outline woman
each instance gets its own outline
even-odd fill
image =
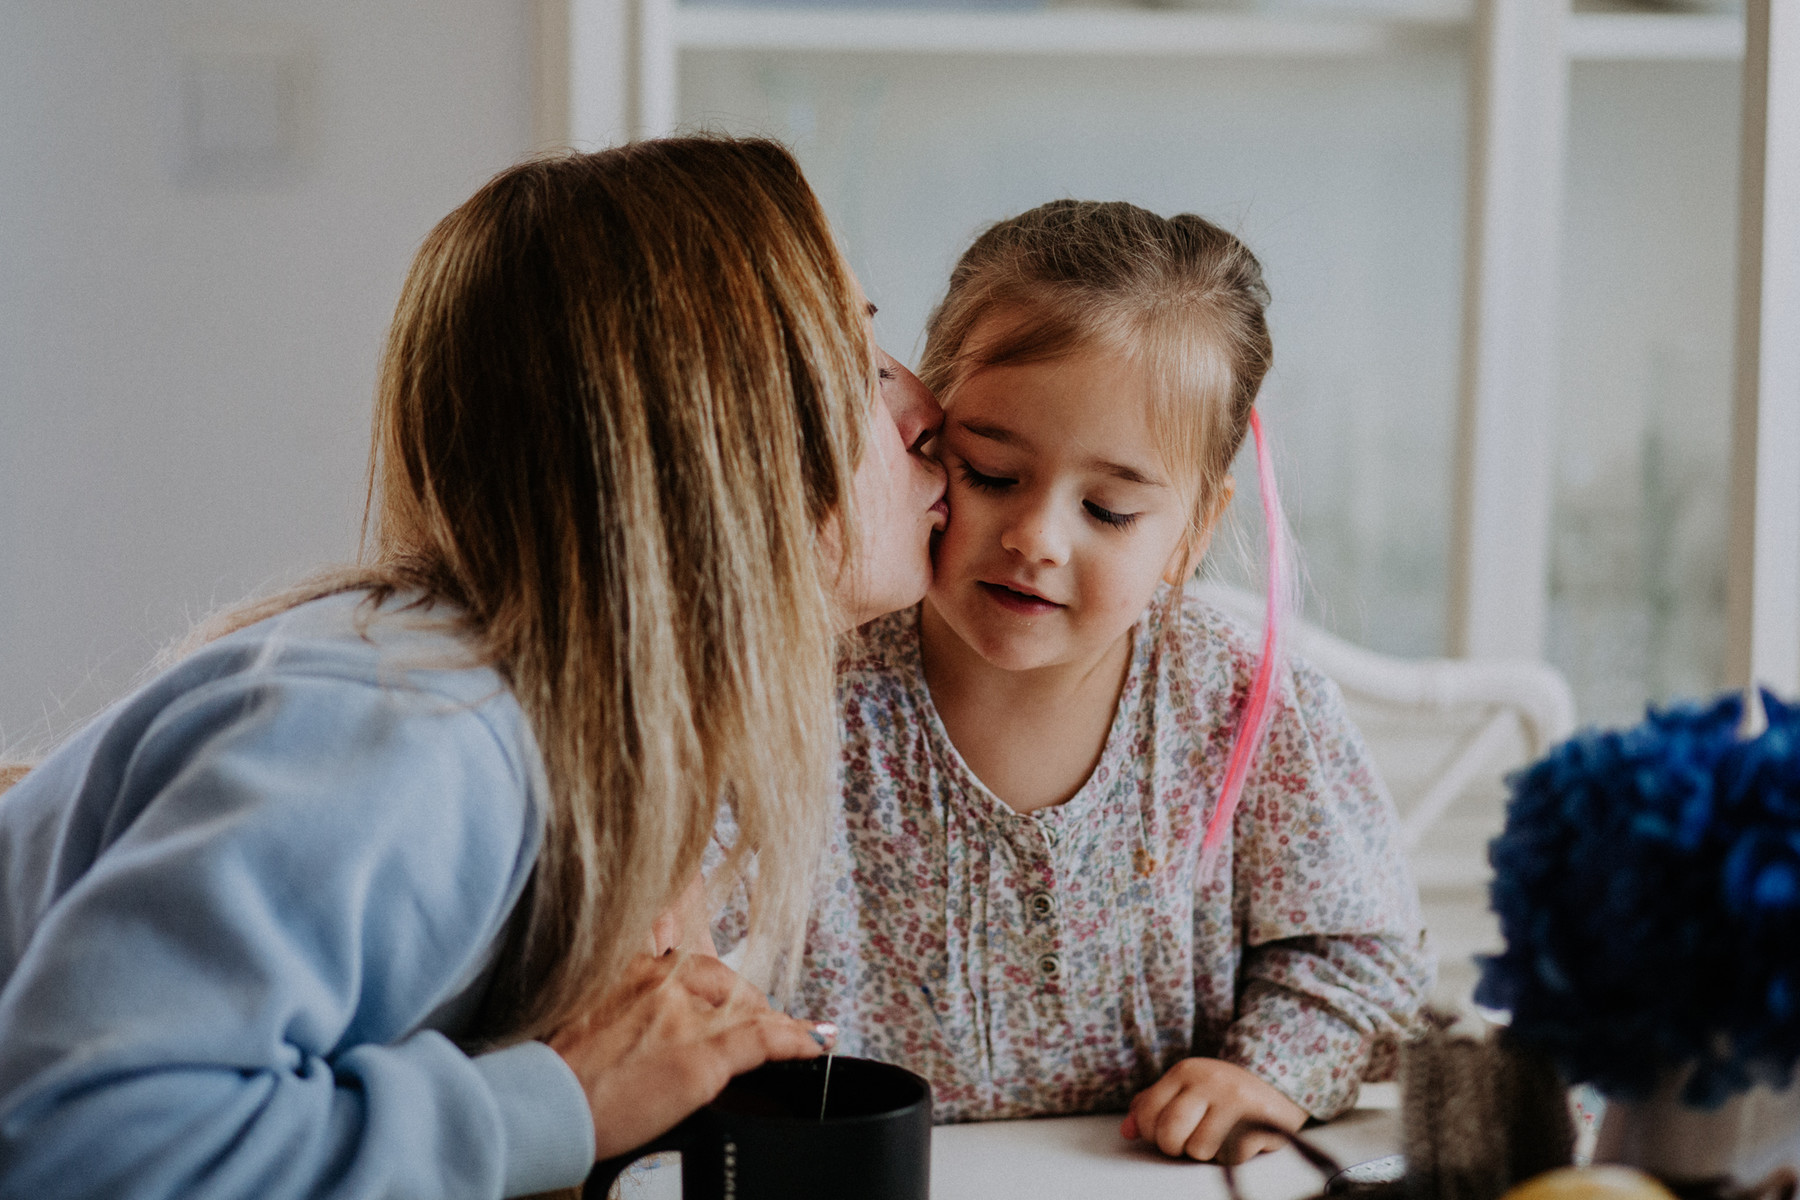
[[[872,346],[864,302],[793,159],[769,142],[680,139],[528,164],[501,174],[432,231],[408,275],[390,336],[376,403],[367,563],[238,613],[218,635],[77,734],[0,803],[0,1196],[512,1196],[578,1184],[591,1163],[654,1137],[758,1062],[817,1054],[830,1032],[769,1010],[759,989],[798,934],[831,786],[833,637],[861,619],[916,601],[928,580],[928,537],[942,522],[942,472],[912,453],[939,420],[929,396]],[[758,859],[748,982],[700,954],[643,954],[654,923],[697,872],[722,797]]]

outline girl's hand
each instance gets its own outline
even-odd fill
[[[1196,1057],[1183,1060],[1135,1098],[1119,1130],[1128,1141],[1144,1137],[1170,1156],[1237,1165],[1286,1144],[1277,1134],[1258,1131],[1232,1137],[1233,1131],[1244,1120],[1260,1121],[1297,1131],[1307,1119],[1307,1113],[1277,1089],[1245,1069],[1220,1060]]]
[[[732,1076],[772,1060],[816,1057],[835,1037],[835,1027],[806,1023],[770,1009],[761,993],[715,958],[673,951],[657,957],[639,956],[630,963],[624,983],[595,1011],[559,1029],[547,1042],[572,1068],[586,1093],[595,1128],[597,1160],[615,1156],[655,1138],[717,1095]]]

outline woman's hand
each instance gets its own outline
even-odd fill
[[[671,950],[678,949],[709,957],[718,957],[711,931],[711,915],[709,911],[703,877],[697,873],[679,898],[655,920],[649,939],[649,952],[652,957],[659,957]]]
[[[559,1029],[547,1042],[573,1069],[587,1096],[595,1127],[597,1160],[612,1157],[651,1140],[715,1097],[732,1076],[771,1060],[816,1057],[835,1039],[836,1027],[806,1023],[772,1010],[761,993],[717,959],[675,951],[658,957],[640,956],[632,960],[623,983],[594,1012]]]
[[[1120,1128],[1125,1139],[1145,1138],[1170,1156],[1237,1165],[1286,1144],[1283,1138],[1263,1130],[1232,1135],[1241,1121],[1260,1121],[1297,1132],[1309,1115],[1279,1090],[1245,1069],[1220,1060],[1199,1057],[1181,1060],[1156,1083],[1136,1097]]]

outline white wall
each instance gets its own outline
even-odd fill
[[[408,256],[431,222],[531,144],[531,0],[325,0],[302,6],[263,0],[13,0],[0,9],[0,747],[63,728],[114,696],[192,614],[354,550],[374,356]],[[1466,48],[1456,38],[1389,56],[1341,61],[1029,62],[976,58],[686,53],[683,121],[793,140],[877,302],[889,347],[908,358],[954,257],[981,224],[1056,195],[1124,196],[1166,211],[1194,208],[1241,230],[1269,267],[1278,362],[1267,397],[1291,504],[1327,625],[1359,642],[1404,654],[1441,651],[1460,282]],[[1625,719],[1645,697],[1707,690],[1719,681],[1737,70],[1723,64],[1584,65],[1573,76],[1550,655],[1573,678],[1586,719]],[[265,52],[297,64],[301,80],[290,162],[198,170],[181,152],[181,80],[190,63]],[[617,5],[590,0],[576,8],[619,24]]]
[[[1336,633],[1380,650],[1410,655],[1443,653],[1460,310],[1468,39],[1455,33],[1387,54],[1334,60],[1021,58],[691,51],[681,56],[681,118],[688,126],[771,133],[793,142],[881,312],[876,325],[895,353],[909,359],[956,256],[981,225],[1059,195],[1130,199],[1164,212],[1196,210],[1240,232],[1267,267],[1277,362],[1264,396],[1289,510],[1313,584],[1310,614]],[[1571,679],[1584,720],[1633,721],[1646,701],[1722,688],[1739,68],[1727,62],[1577,63],[1572,74],[1565,209],[1549,659]],[[1236,513],[1255,535],[1255,478],[1241,475]],[[1224,574],[1256,587],[1227,561]]]
[[[1066,59],[691,52],[682,57],[681,119],[689,126],[774,134],[792,141],[881,313],[876,327],[894,354],[912,362],[928,309],[941,295],[954,259],[982,226],[1057,196],[1132,200],[1161,212],[1196,211],[1241,234],[1266,267],[1276,364],[1265,387],[1265,409],[1288,507],[1314,587],[1312,615],[1350,639],[1398,654],[1437,654],[1443,647],[1460,306],[1467,62],[1460,44],[1439,39],[1397,53],[1341,59]],[[1240,478],[1237,512],[1251,541],[1259,536],[1254,473]],[[1226,576],[1259,586],[1229,555],[1217,556]]]
[[[368,415],[378,346],[412,250],[432,224],[491,174],[528,151],[532,134],[529,0],[312,0],[304,5],[251,0],[12,0],[0,10],[0,746],[40,740],[114,697],[162,644],[210,606],[354,552],[360,517]],[[184,149],[194,86],[210,78],[216,100],[207,137],[240,146],[235,156],[200,160]],[[255,152],[268,79],[280,84],[279,143]]]
[[[1724,660],[1740,73],[1736,63],[1583,63],[1571,75],[1572,105],[1562,281],[1564,324],[1550,587],[1549,656],[1576,688],[1584,719],[1601,723],[1635,722],[1646,700],[1701,696],[1725,687]]]

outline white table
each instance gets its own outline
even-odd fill
[[[1124,1196],[1136,1200],[1226,1200],[1222,1170],[1210,1165],[1170,1160],[1140,1143],[1127,1143],[1118,1136],[1119,1116],[1091,1116],[942,1126],[933,1129],[931,1189],[932,1200],[1106,1200]],[[1395,1085],[1365,1085],[1361,1107],[1335,1122],[1306,1131],[1307,1138],[1346,1165],[1397,1152],[1399,1139]],[[1264,1156],[1240,1169],[1243,1194],[1250,1200],[1292,1200],[1319,1192],[1324,1180],[1291,1149]],[[632,1172],[620,1189],[621,1200],[679,1200],[679,1171],[671,1164]]]

